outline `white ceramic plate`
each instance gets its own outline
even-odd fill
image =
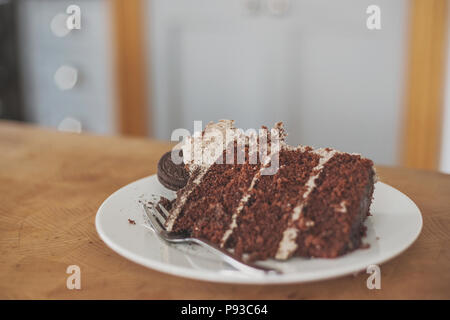
[[[202,248],[192,245],[170,245],[162,241],[148,228],[140,202],[155,199],[154,195],[161,195],[171,199],[175,196],[174,192],[166,189],[158,181],[155,175],[134,182],[113,193],[99,208],[96,218],[96,229],[101,238],[111,249],[128,259],[144,266],[169,274],[201,280],[218,282],[263,284],[304,282],[337,277],[365,270],[369,265],[382,263],[396,256],[408,248],[418,236],[422,227],[422,218],[418,207],[404,194],[390,186],[381,182],[376,182],[373,202],[371,208],[372,215],[366,221],[368,232],[364,242],[370,244],[369,249],[360,249],[335,259],[315,259],[295,258],[282,262],[272,260],[261,262],[262,265],[274,266],[284,271],[282,275],[249,275],[236,271]],[[130,224],[128,219],[135,220],[136,224]]]

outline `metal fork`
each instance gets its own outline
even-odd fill
[[[282,272],[278,269],[259,266],[254,264],[242,261],[238,259],[226,250],[204,239],[192,237],[186,237],[182,235],[172,233],[167,231],[165,227],[165,221],[169,215],[169,212],[159,203],[159,207],[163,214],[161,214],[154,206],[154,210],[152,210],[145,204],[143,204],[144,210],[152,228],[159,238],[170,243],[193,243],[204,247],[218,256],[224,261],[236,269],[249,274],[259,274],[263,275],[268,274],[281,274]]]

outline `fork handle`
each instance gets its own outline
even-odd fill
[[[238,259],[225,249],[223,249],[213,244],[208,241],[203,239],[193,238],[189,238],[189,241],[193,242],[206,248],[210,251],[217,255],[221,257],[223,261],[224,261],[238,270],[243,272],[250,273],[271,274],[271,273],[275,274],[279,274],[283,273],[279,270],[274,268],[269,268],[261,266],[256,265],[252,263],[247,263],[242,261]]]

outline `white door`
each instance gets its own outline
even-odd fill
[[[269,126],[280,120],[284,121],[289,134],[288,143],[313,145],[317,147],[331,146],[344,151],[361,153],[372,158],[378,163],[396,164],[403,85],[407,9],[406,1],[376,1],[382,11],[382,29],[374,31],[366,28],[366,10],[372,1],[355,0],[349,1],[228,0],[152,0],[149,10],[153,111],[152,117],[158,138],[169,139],[173,129],[181,127],[192,130],[194,120],[213,121],[224,118],[235,119],[240,128],[257,128],[263,124]]]

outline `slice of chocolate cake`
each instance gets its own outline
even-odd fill
[[[365,230],[363,223],[368,215],[376,178],[372,161],[355,154],[350,154],[331,149],[315,149],[306,146],[292,147],[284,143],[285,134],[281,124],[277,124],[271,133],[278,133],[279,145],[272,135],[268,137],[267,150],[258,153],[251,142],[256,141],[260,151],[266,136],[260,134],[256,140],[233,127],[233,121],[223,120],[216,124],[210,123],[201,134],[187,140],[183,143],[183,154],[187,155],[186,168],[190,174],[186,186],[177,192],[177,198],[171,206],[167,226],[168,231],[185,233],[208,240],[233,251],[236,256],[256,260],[272,258],[284,260],[294,256],[334,258],[360,247]],[[236,134],[237,140],[219,139],[217,134],[225,136],[227,131]],[[203,160],[193,159],[196,152],[203,155]],[[267,171],[273,164],[276,155],[276,170]],[[195,150],[195,141],[200,147]],[[242,156],[239,160],[239,149]]]

